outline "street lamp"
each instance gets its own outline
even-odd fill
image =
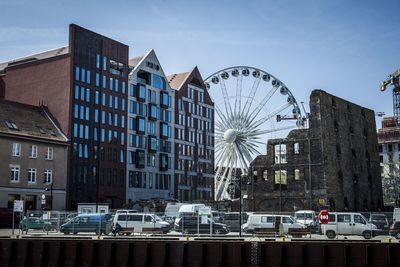
[[[234,181],[238,181],[239,185],[239,237],[243,236],[242,235],[242,196],[242,188],[241,183],[242,179],[241,178],[243,178],[247,175],[243,173],[240,178],[234,180]],[[236,189],[236,185],[235,185],[232,180],[231,183],[230,182],[229,187],[231,198],[232,199],[234,198]]]
[[[46,182],[45,185],[46,183],[46,188],[43,190],[47,192],[50,191],[50,210],[53,210],[53,183],[52,181],[49,183]]]

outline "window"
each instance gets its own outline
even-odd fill
[[[121,93],[124,94],[125,94],[126,90],[126,86],[125,81],[122,81]]]
[[[358,215],[354,215],[354,222],[357,223],[366,224],[366,222],[364,218],[362,216]]]
[[[46,152],[45,159],[48,160],[53,160],[53,148],[51,147],[47,147]]]
[[[145,132],[145,119],[141,117],[137,117],[137,129],[138,133],[140,133],[144,134]]]
[[[161,92],[160,97],[161,95],[160,103],[162,107],[166,108],[170,106],[170,95],[169,97],[168,93],[164,92]]]
[[[114,98],[114,108],[117,109],[118,109],[118,98],[116,95]]]
[[[137,96],[138,100],[143,102],[144,100],[145,102],[146,96],[146,89],[145,85],[142,84],[138,84],[138,89],[137,94],[138,94]]]
[[[106,71],[107,69],[107,58],[105,55],[103,58],[103,70]]]
[[[75,69],[75,80],[79,80],[80,73],[80,69],[81,68],[77,67]]]
[[[126,102],[124,98],[122,98],[121,101],[121,107],[122,111],[125,111],[126,106]]]
[[[287,183],[287,174],[286,170],[280,170],[282,171],[277,170],[276,172],[275,170],[275,184],[279,184],[286,185]]]
[[[295,169],[294,172],[294,179],[296,180],[300,180],[301,178],[300,174],[300,170],[299,169]]]
[[[101,57],[100,54],[96,54],[96,68],[100,68],[101,61]]]
[[[263,172],[263,177],[264,181],[268,181],[268,172],[269,171],[265,170]]]
[[[21,156],[21,144],[17,143],[13,143],[12,152],[12,156],[19,157]]]
[[[163,77],[159,76],[160,75],[153,74],[153,87],[164,90],[166,89],[166,83]]]
[[[52,182],[52,177],[53,175],[52,170],[46,169],[44,173],[44,183],[46,183],[51,184]]]
[[[80,87],[77,85],[75,85],[74,97],[77,101],[79,99],[80,93]]]
[[[157,120],[158,118],[158,109],[156,105],[154,104],[149,104],[149,119],[153,120]]]
[[[30,145],[29,148],[29,158],[37,158],[37,146],[35,145]]]
[[[167,123],[160,123],[161,133],[160,132],[161,138],[166,138],[170,137],[170,125],[169,127]]]
[[[91,74],[90,70],[87,70],[86,73],[86,83],[90,84],[91,82]]]
[[[286,144],[279,144],[274,146],[275,156],[275,164],[278,164],[287,163],[286,158]]]
[[[350,223],[351,221],[351,215],[347,214],[349,215],[345,214],[338,214],[337,217],[337,221],[340,222]]]
[[[113,78],[110,77],[110,81],[109,84],[110,90],[113,90],[113,87],[114,83]]]
[[[19,182],[20,174],[20,166],[18,165],[10,165],[11,172],[11,176],[10,178],[11,182]]]
[[[294,154],[299,154],[299,143],[294,143],[294,148],[293,146],[294,152]]]
[[[36,183],[36,168],[29,168],[28,171],[28,183]]]

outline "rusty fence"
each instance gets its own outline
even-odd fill
[[[349,266],[400,266],[400,243],[342,242],[310,242],[306,241],[296,242],[265,242],[196,240],[192,241],[156,240],[87,240],[43,239],[15,239],[5,238],[0,240],[0,266],[20,267],[18,266],[33,267],[58,266],[62,267],[93,266],[108,266],[112,267],[125,266],[223,266],[229,267],[240,266]]]

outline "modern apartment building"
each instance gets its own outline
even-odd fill
[[[374,211],[383,208],[381,179],[379,169],[379,156],[374,112],[373,111],[327,93],[322,90],[314,90],[310,97],[310,107],[309,128],[292,130],[286,138],[268,140],[267,149],[267,155],[257,157],[251,164],[250,175],[251,186],[246,188],[248,197],[248,208],[257,211],[292,211],[300,209],[309,209],[318,210],[326,208],[335,211]]]
[[[127,99],[128,95],[128,46],[78,26],[71,24],[69,28],[69,46],[22,58],[0,64],[0,97],[10,100],[31,105],[46,105],[60,128],[68,138],[71,146],[68,157],[67,172],[68,182],[67,209],[76,209],[76,204],[80,202],[109,202],[111,208],[119,208],[125,203],[126,151]]]
[[[210,97],[198,68],[196,67],[189,72],[174,74],[167,78],[172,89],[176,90],[175,105],[175,185],[175,197],[181,201],[192,201],[213,200],[214,187],[214,104]]]
[[[154,51],[150,50],[145,56],[131,59],[128,63],[132,69],[129,76],[128,118],[127,159],[127,173],[126,180],[127,185],[126,198],[128,203],[132,201],[156,199],[170,199],[174,198],[174,156],[174,137],[173,133],[175,117],[174,116],[175,109],[174,96],[175,91],[171,89],[167,81],[163,70]]]
[[[3,100],[0,100],[0,208],[12,208],[14,200],[23,200],[24,204],[25,210],[47,209],[64,210],[66,202],[66,194],[68,147],[68,139],[57,126],[47,108],[43,106],[39,107]]]
[[[382,127],[378,131],[379,152],[381,172],[384,204],[388,206],[400,207],[400,126],[396,118],[397,117],[387,117],[382,119]]]

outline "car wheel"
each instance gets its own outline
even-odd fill
[[[51,226],[49,225],[45,225],[43,228],[43,230],[47,232],[51,230]]]
[[[77,232],[73,232],[74,235],[77,235]]]
[[[124,233],[120,231],[117,232],[119,236],[122,236]]]
[[[364,233],[362,234],[365,239],[371,239],[372,235],[370,231],[364,231],[366,232],[362,232]]]
[[[337,236],[336,235],[334,231],[328,231],[327,230],[326,235],[329,239],[333,239]]]
[[[215,229],[215,234],[221,234],[221,230],[217,229],[216,231]]]
[[[64,231],[64,233],[63,231],[64,235],[69,235],[71,233],[68,231]]]
[[[98,230],[96,230],[95,233],[97,235],[101,235],[101,232]]]
[[[397,238],[395,239],[400,239],[400,232],[397,232],[395,236]]]

